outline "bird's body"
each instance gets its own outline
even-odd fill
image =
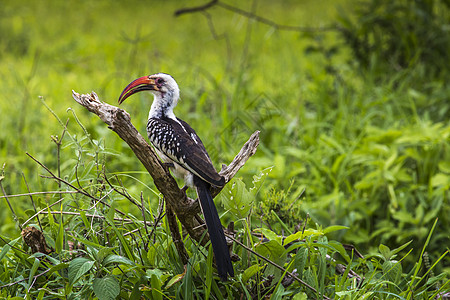
[[[159,73],[153,75],[142,77],[129,84],[122,93],[119,99],[119,103],[123,102],[127,97],[139,91],[150,90],[154,95],[154,100],[150,109],[147,130],[148,137],[163,162],[170,164],[174,176],[183,179],[186,185],[196,189],[207,226],[216,261],[218,272],[221,279],[226,280],[228,275],[235,276],[222,226],[210,192],[211,185],[222,187],[225,183],[224,178],[217,173],[202,142],[194,130],[185,122],[174,115],[173,110],[179,100],[179,91],[178,86],[174,79],[168,74]]]

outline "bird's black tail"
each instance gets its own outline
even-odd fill
[[[227,280],[227,275],[234,276],[234,272],[229,252],[224,233],[214,202],[209,189],[211,185],[194,175],[194,182],[200,202],[201,206],[208,230],[216,262],[218,273],[222,280]]]

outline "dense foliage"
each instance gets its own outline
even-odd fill
[[[236,1],[236,6],[282,23],[318,27],[336,22],[338,30],[310,32],[280,30],[217,6],[204,13],[171,16],[180,3],[46,1],[46,5],[5,2],[0,13],[0,87],[4,101],[0,101],[0,163],[5,164],[0,179],[1,186],[8,198],[0,199],[0,297],[22,299],[105,299],[168,298],[256,298],[271,297],[357,299],[432,299],[449,292],[450,259],[448,254],[450,219],[450,111],[447,51],[443,51],[447,15],[434,7],[446,7],[439,1],[368,2],[355,13],[348,1],[339,1],[340,13],[335,12],[336,1],[284,2],[260,1],[248,7]],[[162,212],[160,195],[132,152],[97,118],[76,105],[71,98],[71,89],[84,93],[95,90],[103,101],[113,104],[126,83],[138,76],[161,71],[172,74],[180,84],[182,99],[175,111],[198,131],[216,165],[229,162],[254,130],[261,130],[261,143],[258,152],[215,200],[224,224],[235,222],[236,238],[243,244],[232,247],[240,259],[234,265],[237,277],[226,283],[215,280],[211,250],[199,246],[187,236],[184,241],[191,258],[189,264],[182,266]],[[136,126],[144,133],[150,96],[143,93],[124,106]],[[52,252],[32,254],[19,232],[30,225],[42,231]],[[13,197],[23,192],[57,192]],[[25,151],[47,167],[53,176],[27,155]],[[294,280],[288,272],[294,272],[304,283]],[[375,43],[379,33],[384,43]],[[385,66],[394,61],[395,69]]]

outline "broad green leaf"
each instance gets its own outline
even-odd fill
[[[385,273],[386,279],[387,279],[393,283],[399,283],[402,273],[402,268],[400,262],[394,260],[390,261],[391,260],[387,260],[383,263],[382,268],[384,275]]]
[[[93,282],[92,287],[96,296],[100,300],[114,300],[119,295],[120,291],[120,287],[119,283],[116,278],[115,278],[111,276],[106,276],[102,278],[96,278]]]
[[[432,187],[436,187],[441,185],[444,186],[449,185],[450,183],[450,176],[442,173],[437,173],[439,174],[435,174],[430,180],[430,184]]]
[[[28,286],[30,286],[34,278],[33,278],[36,272],[36,271],[40,265],[40,260],[37,258],[35,258],[33,264],[33,265],[30,271],[28,283]]]
[[[246,218],[252,206],[254,199],[254,195],[246,189],[244,182],[238,178],[234,178],[231,184],[227,184],[223,190],[219,195],[222,202],[226,210],[227,210],[240,219]]]
[[[382,254],[385,259],[385,260],[389,260],[390,259],[392,254],[389,248],[386,246],[382,244],[379,245],[379,250],[381,254]]]
[[[73,285],[77,280],[90,270],[93,266],[95,262],[86,258],[80,257],[71,261],[69,265],[69,269],[68,273],[69,283]]]
[[[50,276],[52,273],[68,267],[69,267],[69,263],[60,263],[51,267],[49,273],[48,271],[47,276]]]
[[[270,298],[270,300],[281,300],[284,294],[285,290],[284,286],[280,284],[278,284],[274,292]]]
[[[271,240],[271,241],[257,245],[255,249],[259,254],[268,258],[274,261],[279,264],[283,264],[286,256],[284,247],[277,241],[273,240]]]
[[[299,278],[302,278],[303,272],[307,262],[308,254],[308,250],[306,247],[303,247],[299,248],[295,256],[294,261],[294,268],[296,268],[299,275]]]
[[[181,274],[178,274],[172,277],[166,285],[166,289],[168,289],[172,287],[175,283],[180,282],[183,278],[185,274],[185,273]]]
[[[256,196],[264,182],[267,177],[270,173],[272,171],[273,167],[270,167],[263,170],[258,174],[260,175],[255,175],[254,174],[252,184],[253,182],[253,186],[254,187],[250,188],[250,192],[255,196]]]
[[[259,271],[261,267],[259,265],[255,264],[249,267],[243,272],[242,277],[242,281],[243,283],[247,283],[249,279],[253,276]]]
[[[11,248],[13,246],[20,240],[23,238],[21,236],[17,238],[17,239],[9,241],[9,243],[4,245],[1,252],[0,253],[0,262],[3,258],[8,252]],[[5,240],[8,240],[4,238],[2,238]]]
[[[308,299],[306,294],[303,292],[302,292],[295,294],[292,298],[292,300],[306,300]]]
[[[293,241],[300,239],[302,236],[302,231],[299,231],[286,237],[283,243],[283,247],[284,246],[288,244]]]
[[[159,300],[163,300],[161,288],[163,283],[160,277],[155,274],[153,274],[150,276],[150,280],[152,289],[151,291],[153,299]]]
[[[112,255],[108,255],[103,261],[102,264],[105,266],[114,263],[133,266],[136,264],[123,256],[111,254]]]
[[[260,231],[266,238],[270,240],[274,240],[281,244],[282,237],[277,235],[277,234],[270,230],[265,228],[259,228],[254,231]]]
[[[108,256],[112,253],[113,253],[114,249],[112,248],[108,248],[104,247],[106,248],[100,248],[97,253],[96,255],[96,259],[100,262],[101,262]]]
[[[345,229],[349,229],[349,227],[340,225],[331,225],[333,226],[326,227],[323,231],[324,235],[325,234],[336,231]]]
[[[328,244],[338,251],[339,254],[349,263],[351,259],[347,252],[341,243],[331,240],[333,241],[329,241]]]

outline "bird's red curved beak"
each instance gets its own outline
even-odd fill
[[[131,95],[141,91],[148,90],[158,90],[158,88],[155,83],[154,79],[149,78],[149,76],[145,76],[137,79],[133,81],[129,84],[127,86],[122,92],[118,100],[119,105],[120,104]]]

